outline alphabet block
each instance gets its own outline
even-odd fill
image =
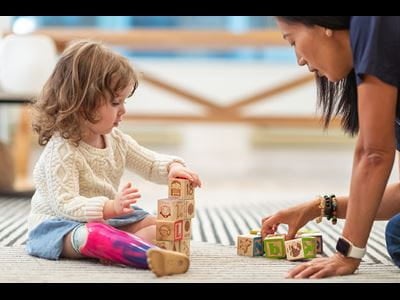
[[[176,221],[163,221],[157,220],[156,223],[156,240],[159,241],[172,241],[181,240],[183,237],[183,222],[182,220]]]
[[[238,255],[249,256],[262,256],[263,254],[263,249],[262,240],[261,236],[253,235],[249,234],[245,234],[243,235],[239,235],[237,238],[237,253]]]
[[[268,235],[264,240],[264,249],[265,257],[272,258],[285,258],[286,254],[285,249],[285,240],[283,235]]]
[[[177,178],[172,178],[174,179],[169,179],[169,191],[168,193],[169,197],[177,198],[183,200],[193,200],[194,198],[194,189],[192,184],[189,180],[185,179]]]
[[[316,257],[316,238],[314,237],[302,237],[300,238],[293,239],[291,240],[285,241],[285,248],[288,261],[289,260],[296,260],[303,259],[312,258]]]
[[[158,202],[158,207],[157,212],[158,210],[157,218],[158,220],[169,221],[183,220],[185,212],[185,204],[183,200],[176,199],[170,198],[166,198],[168,199],[159,199]]]

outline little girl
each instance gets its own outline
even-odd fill
[[[179,177],[189,179],[195,187],[201,187],[201,182],[197,174],[186,167],[184,161],[178,157],[159,154],[141,146],[128,135],[123,133],[117,128],[125,111],[125,99],[133,94],[138,85],[138,79],[128,59],[112,51],[99,43],[90,41],[80,41],[71,45],[63,52],[54,70],[33,106],[33,128],[38,134],[39,144],[45,147],[34,169],[33,176],[36,190],[31,203],[31,210],[28,220],[28,234],[27,251],[31,255],[48,259],[92,257],[104,261],[140,268],[149,268],[158,276],[187,272],[190,260],[183,254],[161,249],[150,243],[155,239],[155,217],[139,207],[134,205],[140,197],[139,190],[128,183],[118,192],[118,188],[125,168],[136,172],[144,178],[153,182],[165,184],[169,178]]]

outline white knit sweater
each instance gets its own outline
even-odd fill
[[[166,184],[168,175],[168,165],[173,162],[179,162],[185,165],[184,161],[177,157],[157,153],[141,146],[131,137],[114,128],[112,132],[105,136],[106,148],[102,149],[95,148],[81,141],[77,148],[58,135],[54,135],[45,147],[34,169],[33,176],[36,190],[31,202],[31,210],[28,219],[28,230],[32,230],[36,226],[45,220],[56,218],[61,218],[84,222],[103,219],[103,205],[109,199],[114,199],[117,193],[121,178],[126,168],[135,172],[142,177],[155,183]]]

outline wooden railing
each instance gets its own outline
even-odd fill
[[[281,33],[275,30],[253,30],[239,33],[217,30],[190,30],[168,29],[136,29],[119,31],[113,30],[103,30],[92,28],[44,28],[36,31],[35,33],[47,35],[54,40],[59,51],[63,50],[70,41],[81,39],[90,39],[99,40],[111,45],[133,50],[165,51],[212,50],[228,50],[244,48],[263,48],[281,46],[287,46],[287,42],[283,40]],[[207,99],[189,90],[172,85],[154,74],[143,72],[142,80],[160,89],[178,96],[185,101],[195,104],[199,104],[206,108],[202,116],[185,115],[128,113],[125,119],[139,121],[163,121],[186,122],[232,122],[249,123],[284,126],[320,126],[320,120],[313,116],[296,117],[288,116],[259,116],[255,117],[245,116],[242,113],[247,106],[258,102],[267,101],[274,96],[287,92],[307,84],[313,80],[313,75],[307,74],[280,84],[271,88],[266,88],[255,92],[251,95],[241,99],[235,99],[234,103],[228,106],[221,106],[211,99]],[[332,125],[338,125],[335,120]]]
[[[37,30],[35,33],[44,34],[50,37],[55,41],[59,51],[62,51],[70,41],[80,39],[93,39],[100,40],[111,45],[123,47],[134,50],[152,50],[163,51],[197,49],[220,50],[224,50],[247,47],[254,48],[261,48],[273,46],[283,46],[288,44],[282,38],[281,33],[275,30],[253,30],[245,32],[237,33],[219,30],[190,30],[168,29],[145,29],[117,30],[104,30],[92,28],[78,28],[52,27]]]

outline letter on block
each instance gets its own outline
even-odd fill
[[[270,258],[284,258],[286,257],[284,236],[282,235],[270,235],[272,236],[267,236],[264,240],[264,249],[265,257]]]

